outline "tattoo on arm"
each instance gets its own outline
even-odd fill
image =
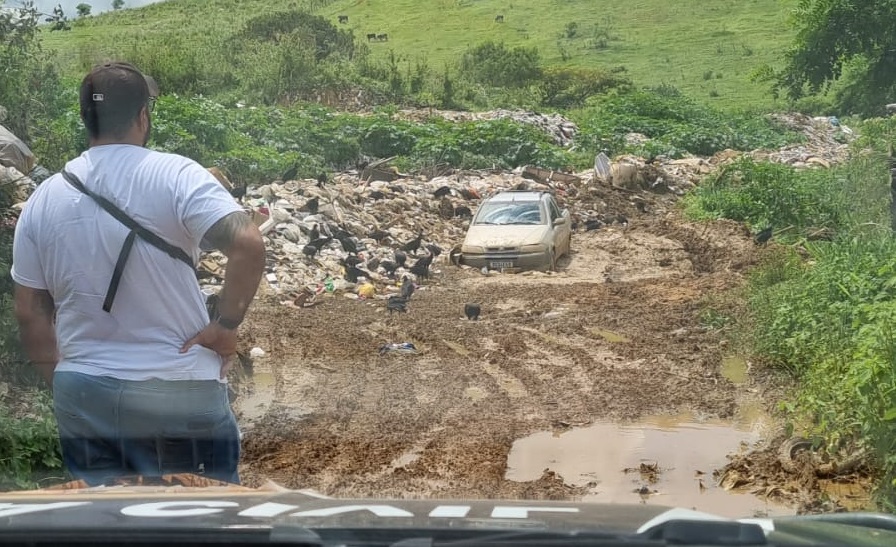
[[[253,223],[248,215],[241,211],[237,211],[227,215],[215,223],[204,235],[201,244],[202,249],[217,249],[227,254],[239,232]]]

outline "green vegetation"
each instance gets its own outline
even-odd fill
[[[744,151],[759,148],[775,148],[800,139],[798,135],[788,133],[765,118],[754,113],[724,113],[691,100],[674,88],[667,86],[653,89],[596,96],[589,102],[594,106],[571,113],[583,131],[577,136],[577,144],[588,152],[605,149],[610,155],[626,151],[652,158],[660,154],[672,157],[680,157],[686,153],[710,155],[727,148]],[[641,146],[625,147],[624,135],[633,132],[650,137],[651,141]]]
[[[0,404],[0,490],[34,488],[38,486],[35,480],[36,476],[50,470],[62,469],[61,451],[55,421],[52,414],[52,403],[47,393],[31,392],[33,399],[28,402],[26,410],[12,415],[6,405]]]
[[[23,401],[23,390],[35,391],[24,386],[34,385],[36,374],[23,362],[16,324],[12,312],[12,281],[10,274],[14,221],[7,212],[12,204],[12,185],[0,186],[0,306],[0,488],[34,486],[33,477],[35,471],[61,467],[60,450],[47,396],[34,393],[32,399]],[[37,14],[32,10],[25,10],[19,18],[17,13],[0,12],[0,65],[5,73],[0,80],[0,104],[8,109],[10,118],[3,124],[27,141],[50,141],[51,131],[44,122],[56,116],[61,110],[60,92],[61,85],[48,57],[38,46],[36,35]],[[21,401],[16,406],[18,412],[12,413],[9,405],[14,401]]]
[[[793,19],[798,31],[795,42],[785,55],[786,65],[777,71],[767,67],[761,74],[774,83],[773,89],[777,92],[783,91],[792,99],[798,99],[807,94],[816,94],[830,87],[834,87],[833,102],[840,112],[868,115],[883,114],[885,104],[892,102],[896,84],[895,64],[896,38],[892,30],[896,24],[896,4],[890,1],[872,0],[857,2],[850,0],[800,0]]]
[[[891,120],[869,120],[860,129],[865,136],[856,144],[864,150],[843,166],[830,170],[797,170],[781,165],[741,160],[708,177],[685,201],[687,211],[696,217],[728,218],[746,222],[756,230],[769,226],[790,229],[774,238],[780,243],[791,243],[768,253],[765,261],[751,273],[746,296],[750,318],[739,323],[755,358],[798,379],[797,393],[781,407],[796,424],[808,424],[809,433],[821,435],[831,449],[853,449],[863,443],[874,452],[884,476],[879,486],[879,501],[890,510],[896,509],[896,337],[896,245],[890,233],[888,163],[882,152],[893,142],[896,126]]]
[[[808,236],[840,233],[854,225],[867,213],[869,207],[875,210],[881,206],[873,200],[884,200],[887,196],[876,191],[871,197],[865,187],[863,193],[856,193],[857,187],[873,176],[886,177],[882,161],[856,160],[845,166],[827,170],[797,170],[786,165],[755,161],[746,157],[725,166],[705,179],[684,201],[686,209],[694,216],[700,218],[726,218],[744,222],[758,231],[767,226],[789,229],[783,235],[787,241],[797,241]]]
[[[232,72],[240,77],[250,76],[224,62],[226,51],[253,57],[244,43],[234,40],[249,19],[278,12],[310,8],[340,29],[353,32],[359,54],[368,53],[373,64],[388,65],[392,58],[402,73],[424,64],[436,75],[458,75],[457,64],[468,49],[486,41],[537,50],[543,66],[610,71],[623,68],[638,86],[674,85],[687,95],[723,107],[769,107],[774,105],[763,84],[749,79],[758,67],[776,64],[794,33],[786,21],[795,0],[756,0],[732,3],[726,0],[681,0],[674,2],[643,0],[622,3],[575,0],[519,0],[509,3],[498,0],[438,0],[429,3],[411,0],[339,1],[301,0],[286,4],[272,0],[172,0],[138,9],[118,10],[77,20],[72,32],[46,32],[43,38],[47,47],[58,51],[67,75],[80,75],[85,67],[114,55],[138,61],[164,49],[199,71],[198,78],[209,85],[202,91],[207,94],[221,78],[217,71]],[[369,33],[388,34],[388,41],[367,41]],[[348,24],[338,24],[338,15],[348,15]],[[498,14],[504,15],[504,23],[494,21]],[[712,70],[713,78],[703,79],[706,71]]]

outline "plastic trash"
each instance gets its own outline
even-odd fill
[[[358,295],[363,298],[373,298],[376,293],[376,289],[374,285],[370,283],[364,283],[359,287],[358,291]]]
[[[416,348],[413,343],[407,342],[402,343],[390,343],[382,345],[379,350],[379,354],[382,355],[389,352],[408,353],[416,353]]]
[[[324,281],[324,287],[327,293],[333,293],[335,289],[335,286],[334,281],[332,277],[328,275]]]
[[[249,354],[251,358],[255,359],[256,358],[261,358],[265,356],[266,352],[262,349],[258,347],[252,347]]]

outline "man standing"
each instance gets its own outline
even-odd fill
[[[255,295],[265,263],[262,235],[241,208],[210,173],[189,158],[146,150],[151,128],[151,114],[158,90],[155,82],[128,63],[111,63],[95,67],[81,82],[80,113],[88,133],[90,149],[68,163],[64,171],[44,181],[29,199],[16,226],[12,273],[15,284],[15,311],[26,354],[54,390],[54,407],[66,466],[75,477],[95,486],[115,476],[138,474],[149,476],[179,472],[196,473],[222,480],[238,483],[239,435],[224,381],[228,360],[236,352],[236,330]],[[219,248],[229,258],[216,317],[210,320],[193,268],[201,249]],[[99,205],[103,198],[163,242],[156,245]],[[180,252],[164,252],[165,245]]]

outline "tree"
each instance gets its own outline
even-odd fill
[[[76,10],[79,17],[85,17],[89,16],[92,8],[89,4],[81,3],[76,6]]]
[[[785,67],[778,71],[766,69],[764,77],[773,82],[773,92],[777,95],[783,92],[792,100],[831,89],[835,90],[835,104],[846,112],[865,114],[878,114],[883,112],[884,104],[896,100],[896,34],[896,2],[889,0],[801,0],[794,12],[794,19],[798,32],[795,42],[785,55]]]
[[[71,26],[69,25],[67,16],[65,15],[60,3],[54,8],[51,16],[46,17],[46,22],[51,23],[50,30],[53,31],[67,31],[71,30]]]
[[[112,5],[112,9],[115,10],[119,10],[123,8],[124,6],[124,0],[113,0]]]

